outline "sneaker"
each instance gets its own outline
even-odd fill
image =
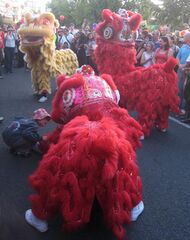
[[[179,115],[182,116],[186,114],[186,111],[183,109],[181,109]]]
[[[159,131],[164,133],[168,131],[167,130],[166,128],[162,128],[162,129],[157,125],[154,127]]]
[[[165,127],[164,129],[160,129],[160,131],[164,133],[168,131],[167,130]]]
[[[42,103],[46,101],[47,101],[47,97],[46,96],[42,96],[38,101],[38,102]]]
[[[144,209],[144,204],[142,200],[138,205],[133,208],[131,212],[131,221],[136,221],[139,216],[143,211]]]
[[[4,119],[4,117],[0,117],[0,121],[1,123]]]
[[[32,209],[28,209],[25,213],[25,218],[26,222],[35,228],[39,231],[42,232],[46,232],[48,229],[48,225],[47,221],[41,220],[39,218],[35,217],[32,211]]]
[[[145,138],[143,134],[140,138],[140,140],[144,140]]]
[[[27,151],[22,152],[18,151],[16,152],[15,153],[16,156],[25,157],[29,157],[31,154],[31,152]]]
[[[190,123],[190,118],[186,118],[182,120],[181,121],[181,122],[186,123],[190,124],[188,123]]]

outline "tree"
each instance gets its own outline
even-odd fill
[[[174,28],[182,26],[183,23],[188,23],[189,21],[189,15],[190,9],[189,0],[165,0],[163,3],[163,7],[157,16],[160,20],[160,23],[165,24],[170,24]]]
[[[155,16],[155,12],[159,11],[158,10],[158,6],[154,4],[151,0],[125,0],[123,6],[125,9],[133,11],[138,12],[143,16],[143,20],[146,20],[148,23],[151,19],[151,18]]]
[[[143,19],[147,21],[147,23],[151,23],[152,19],[156,18],[155,24],[169,24],[176,27],[181,25],[185,22],[189,22],[189,17],[190,7],[189,0],[164,0],[162,8],[156,5],[150,0],[53,0],[49,5],[52,11],[58,19],[60,15],[65,15],[64,25],[72,22],[79,26],[81,26],[84,18],[86,18],[92,23],[101,21],[101,13],[104,8],[108,8],[113,11],[117,12],[120,7],[124,8],[128,10],[131,10],[135,12],[139,12],[143,17]]]
[[[64,15],[65,17],[64,23],[66,24],[70,22],[72,22],[75,20],[72,17],[72,6],[73,8],[72,2],[71,2],[67,0],[52,0],[50,4],[48,4],[48,6],[56,17],[58,20],[61,15]]]
[[[92,16],[93,22],[97,22],[101,20],[101,14],[102,10],[107,8],[113,11],[117,12],[120,7],[121,9],[122,5],[122,1],[120,0],[89,0],[90,8],[90,15]]]
[[[60,15],[64,15],[65,17],[65,25],[69,22],[73,22],[77,25],[81,25],[83,21],[84,18],[86,18],[92,22],[98,22],[101,18],[101,13],[104,8],[108,8],[113,11],[117,11],[122,5],[122,0],[69,0],[52,0],[52,1],[48,6],[58,19]]]

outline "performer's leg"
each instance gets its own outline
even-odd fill
[[[169,108],[168,110],[167,108],[163,110],[162,113],[163,114],[158,115],[155,121],[155,125],[158,130],[162,132],[166,132],[168,127],[169,110]]]

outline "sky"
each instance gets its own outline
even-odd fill
[[[151,0],[152,2],[156,4],[160,4],[163,3],[163,0]],[[47,4],[45,3],[52,1],[50,0],[40,0],[41,3],[43,4]],[[17,0],[17,2],[20,2],[21,3],[25,1],[21,0]],[[39,2],[40,1],[39,0],[32,0],[35,2]]]
[[[158,4],[162,4],[164,2],[160,0],[151,0],[153,3]]]

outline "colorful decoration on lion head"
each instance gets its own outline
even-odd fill
[[[99,23],[96,28],[96,32],[97,32],[99,38],[103,39],[106,41],[114,42],[118,42],[120,44],[127,44],[131,39],[131,33],[136,31],[140,25],[142,18],[140,14],[131,12],[124,9],[120,9],[117,14],[108,9],[104,9],[102,12],[102,16],[103,22]]]
[[[65,124],[75,116],[83,114],[87,111],[85,115],[89,115],[93,116],[97,112],[99,107],[101,108],[103,104],[106,105],[116,105],[119,101],[119,93],[115,85],[112,80],[111,76],[105,74],[100,77],[93,74],[93,69],[89,66],[84,65],[79,72],[71,77],[67,77],[62,75],[57,78],[58,91],[54,99],[52,117],[54,121],[58,123]]]

